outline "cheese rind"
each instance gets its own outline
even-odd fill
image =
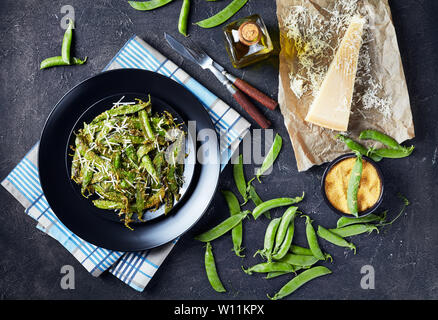
[[[365,19],[357,15],[353,17],[332,62],[322,83],[319,91],[309,109],[305,120],[323,127],[339,131],[347,131],[350,114],[354,86],[357,68],[359,53],[362,43],[362,36]]]

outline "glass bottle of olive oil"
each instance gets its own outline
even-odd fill
[[[232,63],[235,68],[241,68],[269,57],[273,50],[273,45],[266,27],[261,17],[257,14],[237,20],[224,27],[224,32],[226,49],[230,57]]]

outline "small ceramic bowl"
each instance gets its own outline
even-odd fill
[[[321,191],[324,199],[326,203],[330,208],[333,211],[339,215],[350,218],[355,218],[355,216],[351,214],[345,213],[335,208],[332,204],[327,197],[325,190],[325,183],[326,177],[329,171],[337,164],[345,159],[352,158],[356,157],[356,155],[352,153],[346,154],[339,157],[332,161],[326,168],[322,177],[321,187]],[[373,206],[366,210],[358,213],[358,217],[363,217],[375,212],[380,205],[383,199],[384,185],[384,180],[382,172],[376,162],[366,156],[362,156],[362,158],[371,164],[376,170],[378,174],[379,178],[381,182],[381,191],[379,197],[377,201]]]

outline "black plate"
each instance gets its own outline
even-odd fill
[[[70,230],[83,239],[98,246],[113,250],[128,251],[136,251],[156,247],[177,238],[192,227],[201,217],[207,208],[216,190],[220,171],[220,166],[217,135],[208,133],[214,133],[214,126],[206,110],[195,96],[180,84],[164,76],[149,71],[133,69],[121,69],[104,72],[84,81],[68,92],[58,103],[49,116],[43,130],[39,147],[38,164],[42,188],[51,207],[57,216]],[[71,141],[71,134],[79,125],[79,121],[98,114],[101,108],[109,101],[116,102],[121,96],[145,98],[147,94],[152,95],[153,111],[167,110],[181,118],[189,128],[190,141],[195,149],[197,160],[196,164],[189,164],[185,167],[194,169],[187,173],[189,179],[185,195],[168,215],[158,215],[148,222],[133,224],[134,232],[128,229],[116,219],[107,218],[114,212],[95,208],[90,201],[79,194],[69,176],[70,157],[66,155]],[[202,146],[197,145],[196,141],[201,130],[208,135],[208,139],[202,139]],[[196,122],[196,131],[191,130],[192,120]],[[154,103],[159,108],[154,110]]]

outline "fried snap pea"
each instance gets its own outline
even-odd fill
[[[242,247],[241,249],[242,241],[242,221],[240,221],[232,230],[232,232],[233,250],[238,257],[245,257],[241,253],[243,249]],[[240,213],[240,206],[238,200],[234,194],[230,191],[224,190],[222,193],[226,200],[230,212],[230,216],[235,215]]]
[[[318,236],[322,238],[331,243],[341,247],[345,247],[349,248],[354,251],[354,254],[356,254],[356,249],[355,245],[349,242],[348,242],[340,236],[328,230],[321,226],[318,226],[318,230],[317,232]]]
[[[273,143],[260,168],[257,170],[256,175],[257,180],[260,182],[260,176],[264,174],[273,164],[278,156],[282,146],[282,139],[280,135],[276,133]]]
[[[268,294],[268,298],[272,300],[276,300],[281,299],[291,294],[303,285],[308,282],[314,279],[331,273],[329,269],[323,266],[317,266],[304,271],[295,277],[283,286],[272,298]]]
[[[223,235],[234,228],[237,224],[243,220],[251,211],[246,210],[238,214],[233,215],[228,218],[216,226],[209,230],[195,237],[196,240],[204,242],[208,242],[216,239]]]
[[[206,248],[204,260],[207,277],[208,279],[210,284],[215,291],[220,292],[226,292],[226,290],[223,285],[218,275],[216,267],[215,261],[210,242],[206,242]]]
[[[303,200],[305,194],[304,191],[301,197],[289,198],[279,198],[268,200],[258,205],[252,212],[254,219],[257,219],[260,215],[269,210],[275,208],[283,206],[287,206],[295,204]]]

